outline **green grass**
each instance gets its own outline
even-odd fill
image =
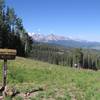
[[[36,92],[29,97],[29,100],[100,100],[100,71],[85,70],[81,69],[70,68],[66,66],[66,67],[54,65],[46,63],[23,58],[17,57],[18,58],[14,61],[9,61],[8,64],[8,74],[7,81],[8,85],[14,87],[19,91],[22,93],[24,93],[30,91],[35,88],[41,87],[45,90]],[[14,100],[24,100],[23,97],[20,96],[16,96]],[[0,71],[0,80],[2,80],[1,75],[2,77],[1,72],[3,71]],[[2,70],[2,66],[1,68],[2,63],[2,61],[0,65],[0,70]]]

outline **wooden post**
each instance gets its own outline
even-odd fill
[[[7,84],[6,80],[7,76],[7,60],[14,60],[16,57],[17,51],[12,49],[0,49],[0,59],[3,60],[4,60],[3,68],[2,77],[2,88],[0,88],[0,93],[1,91],[4,95],[5,94],[6,82]]]
[[[3,87],[5,90],[6,83],[7,71],[7,59],[4,59],[3,72]]]

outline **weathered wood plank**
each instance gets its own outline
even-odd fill
[[[0,49],[0,59],[6,59],[11,60],[15,59],[17,52],[16,50],[12,49]]]
[[[0,49],[0,55],[16,55],[17,52],[15,51],[17,50],[11,49]]]

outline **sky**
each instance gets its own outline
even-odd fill
[[[6,0],[6,5],[7,5],[14,8],[17,15],[23,19],[23,23],[25,28],[27,31],[27,32],[34,33],[48,34],[53,33],[58,35],[69,36],[75,38],[87,40],[92,41],[99,41],[100,43],[100,0]]]

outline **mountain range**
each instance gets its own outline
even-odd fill
[[[33,42],[34,41],[43,43],[47,43],[55,45],[60,45],[66,47],[82,48],[95,49],[96,49],[100,50],[100,43],[98,42],[92,42],[84,40],[71,38],[72,37],[67,37],[53,34],[43,35],[45,34],[36,33],[32,35]]]

